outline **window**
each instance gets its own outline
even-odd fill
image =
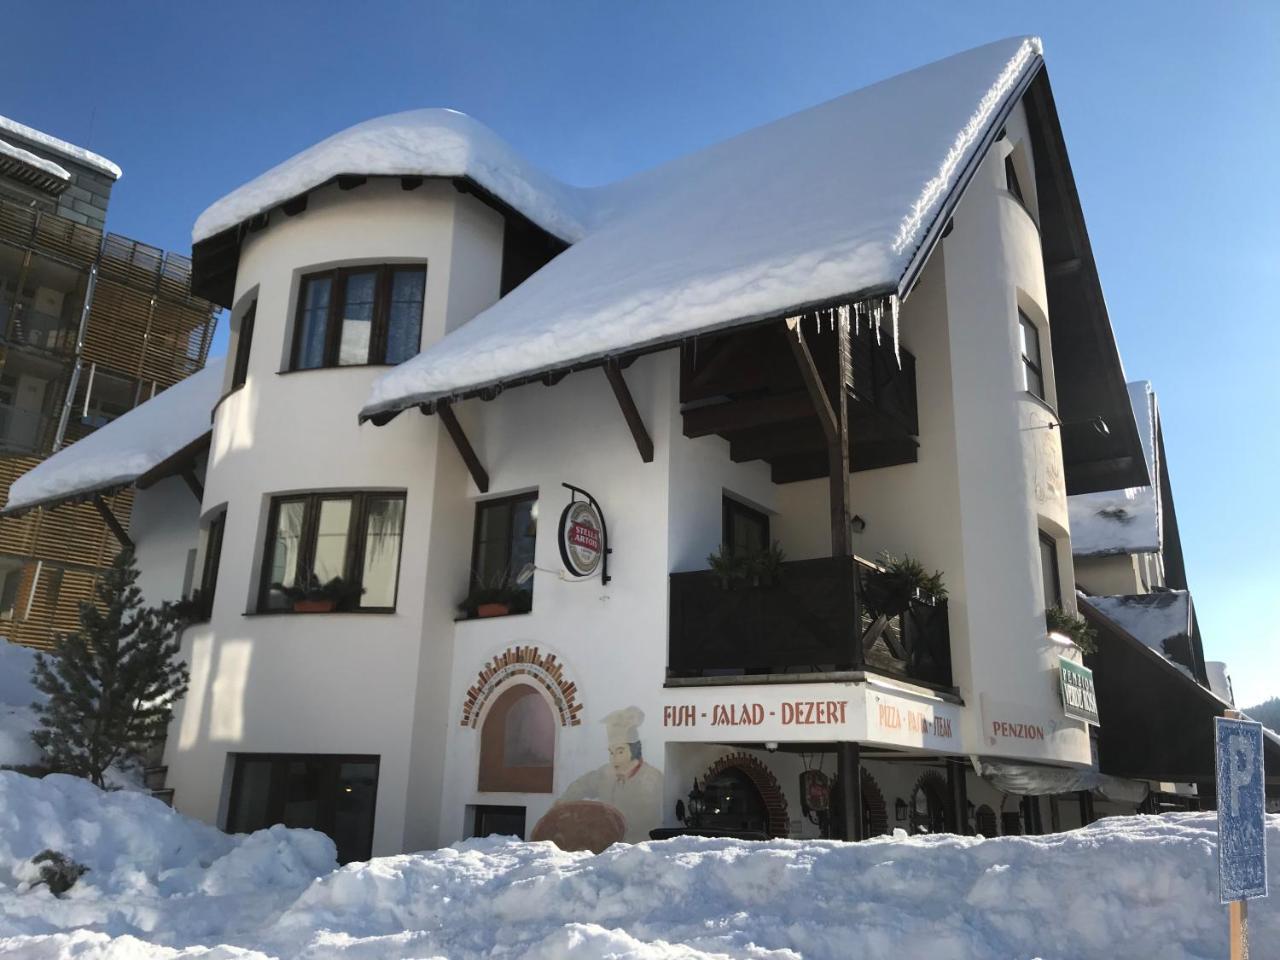
[[[488,711],[482,728],[478,790],[492,792],[551,793],[553,787],[555,732],[555,720],[547,703],[535,689],[525,684],[514,684],[500,694]]]
[[[211,520],[207,528],[204,557],[199,587],[200,605],[204,620],[211,615],[215,591],[226,517],[225,510]]]
[[[273,498],[269,512],[259,597],[259,612],[286,611],[324,612],[332,609],[391,612],[395,610],[404,513],[404,493],[316,493]]]
[[[423,265],[383,265],[345,268],[306,275],[302,278],[295,326],[291,370],[367,364],[397,364],[415,355],[419,350],[427,268]]]
[[[1045,399],[1045,393],[1039,332],[1035,325],[1026,314],[1019,310],[1020,337],[1021,343],[1021,355],[1024,368],[1024,388],[1038,398]]]
[[[247,833],[279,823],[289,827],[317,829],[333,838],[340,863],[370,858],[379,767],[377,756],[286,755],[236,755],[226,829],[232,833]]]
[[[256,299],[250,304],[240,322],[230,390],[234,390],[244,385],[247,378],[247,370],[254,328],[256,309]]]
[[[524,601],[512,605],[513,612],[527,611],[532,605],[533,577],[520,584],[515,582],[522,570],[534,562],[537,527],[537,493],[533,492],[505,498],[477,502],[473,543],[471,577],[472,588],[512,588],[521,593]]]
[[[525,835],[526,808],[518,806],[504,806],[478,805],[474,808],[474,822],[473,837],[503,836],[513,836],[523,840]]]
[[[770,543],[770,534],[769,517],[764,513],[748,506],[726,495],[723,499],[723,544],[728,552],[757,553],[769,547]]]
[[[1012,152],[1005,157],[1004,163],[1006,182],[1006,188],[1025,209],[1026,203],[1017,173],[1013,154]]]
[[[1056,541],[1044,532],[1039,532],[1040,559],[1044,588],[1044,595],[1046,607],[1055,606],[1062,607],[1062,602]]]

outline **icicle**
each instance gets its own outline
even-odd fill
[[[871,308],[871,316],[874,326],[875,338],[877,346],[881,346],[881,322],[883,314],[882,304],[877,300]]]
[[[896,294],[890,294],[889,298],[889,303],[892,320],[892,329],[894,353],[899,369],[901,369],[901,362],[899,336],[899,309],[900,305],[899,300]]]
[[[850,313],[850,307],[846,304],[841,304],[838,308],[838,318],[842,330],[848,331],[849,327]]]

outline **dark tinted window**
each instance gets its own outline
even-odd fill
[[[537,529],[537,493],[530,493],[506,498],[484,501],[477,503],[472,562],[472,586],[489,586],[504,585],[526,592],[531,599],[534,578],[530,577],[521,585],[515,582],[526,565],[534,563]]]
[[[726,496],[723,500],[723,542],[730,552],[757,553],[770,545],[769,517],[762,512],[749,507],[734,499]]]
[[[253,335],[256,311],[256,300],[251,304],[241,319],[238,334],[231,389],[235,389],[243,385],[247,378],[247,370],[250,354]]]
[[[419,351],[425,292],[426,267],[419,265],[381,265],[339,269],[303,276],[295,327],[292,369],[404,362]]]
[[[1019,311],[1021,353],[1024,369],[1024,389],[1041,399],[1045,398],[1044,382],[1039,333],[1034,323],[1023,313]]]

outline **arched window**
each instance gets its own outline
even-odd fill
[[[949,807],[945,781],[936,774],[925,774],[918,780],[911,797],[910,806],[910,824],[912,833],[940,833],[947,832],[949,828]]]
[[[977,807],[974,817],[976,832],[985,838],[991,838],[999,835],[999,829],[995,811],[989,806],[984,804]]]
[[[549,706],[534,688],[524,684],[516,684],[501,693],[490,708],[482,726],[478,790],[492,792],[549,793],[553,790],[555,733],[555,719]]]

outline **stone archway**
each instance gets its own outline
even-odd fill
[[[861,771],[861,783],[863,810],[864,839],[877,836],[888,835],[890,831],[889,815],[885,798],[874,777],[864,767]]]
[[[740,752],[727,755],[714,762],[703,775],[704,782],[714,778],[727,770],[736,770],[745,776],[759,793],[764,802],[767,813],[768,833],[771,838],[789,838],[789,822],[786,798],[776,778],[766,765],[752,754]]]

